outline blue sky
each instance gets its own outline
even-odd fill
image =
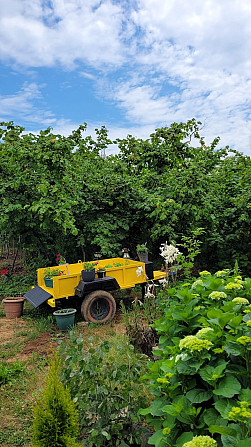
[[[50,126],[55,133],[68,134],[86,121],[89,134],[97,127],[106,125],[111,138],[124,137],[129,134],[146,139],[157,127],[167,126],[174,122],[186,121],[193,117],[203,122],[201,133],[209,144],[217,135],[221,137],[220,146],[228,145],[251,156],[250,102],[251,98],[251,6],[250,0],[86,0],[0,0],[0,121],[14,120],[15,124],[24,126],[27,131],[37,132]]]

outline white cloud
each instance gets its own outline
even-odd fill
[[[39,85],[35,83],[25,83],[21,89],[17,93],[3,96],[2,94],[0,97],[0,121],[6,121],[13,120],[14,116],[21,120],[30,123],[40,123],[44,126],[50,125],[57,120],[50,111],[39,108],[36,104],[38,102],[43,98],[42,95],[41,90],[45,85]]]
[[[78,67],[78,75],[94,81],[97,89],[99,100],[108,99],[123,112],[128,122],[129,132],[123,126],[115,128],[125,134],[135,132],[145,138],[157,127],[169,125],[172,121],[185,121],[193,117],[205,122],[204,133],[210,142],[217,135],[221,136],[221,145],[234,145],[238,149],[250,154],[250,111],[251,89],[250,79],[251,67],[251,4],[249,0],[191,0],[187,3],[183,0],[123,0],[119,1],[107,0],[56,0],[49,2],[38,0],[12,0],[1,3],[0,30],[0,59],[30,68],[60,66],[64,69],[74,70]],[[33,103],[41,94],[41,86],[34,87],[33,96],[23,89],[15,95],[0,99],[0,111],[9,115],[15,111],[37,121],[54,123],[63,129],[71,127],[71,120],[67,117],[62,121],[48,112],[42,113]]]
[[[106,64],[113,66],[123,61],[123,52],[119,37],[122,29],[121,23],[123,18],[121,8],[108,0],[101,2],[97,0],[89,0],[85,2],[74,0],[70,1],[54,0],[53,9],[48,6],[43,8],[43,1],[28,0],[24,1],[12,0],[3,9],[0,18],[0,58],[5,61],[14,60],[17,64],[26,65],[31,67],[52,66],[59,63],[64,67],[73,68],[77,61],[87,62],[95,66]]]

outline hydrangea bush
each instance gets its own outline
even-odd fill
[[[158,360],[150,364],[150,372],[142,378],[148,380],[154,398],[149,408],[141,409],[140,413],[154,429],[154,433],[148,442],[158,447],[188,447],[192,446],[247,447],[251,445],[251,391],[250,387],[251,313],[251,278],[243,280],[241,276],[232,274],[227,269],[212,275],[208,271],[201,272],[200,278],[168,290],[162,302],[163,316],[154,324],[160,336],[157,354]]]

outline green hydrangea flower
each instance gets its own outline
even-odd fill
[[[224,349],[222,348],[215,348],[213,351],[214,353],[219,354],[223,353],[224,351]]]
[[[208,271],[204,270],[205,271],[199,272],[200,276],[207,276],[212,274]]]
[[[199,285],[203,286],[203,281],[200,279],[196,280],[192,285],[192,289],[194,289]]]
[[[248,322],[246,323],[248,327],[251,327],[251,320],[248,320],[250,321],[246,321]]]
[[[239,297],[237,297],[232,300],[232,301],[239,304],[249,305],[249,301],[245,298]]]
[[[171,431],[171,428],[169,427],[167,427],[163,429],[162,433],[165,435],[169,435]]]
[[[237,339],[236,341],[241,344],[244,345],[250,344],[251,342],[251,337],[247,336],[242,336],[238,338]]]
[[[183,447],[217,447],[217,442],[212,438],[208,436],[195,436],[192,440],[184,444],[183,443]]]
[[[213,299],[213,300],[217,301],[221,299],[226,299],[227,297],[226,293],[218,291],[214,291],[209,294],[209,298]]]
[[[218,277],[224,276],[228,274],[230,270],[228,269],[224,269],[226,270],[218,271],[214,274]]]
[[[225,290],[238,290],[243,288],[242,284],[235,282],[231,282],[229,283],[225,286]]]
[[[167,385],[171,383],[170,382],[167,378],[157,378],[157,381],[158,383]]]
[[[213,329],[209,327],[206,327],[201,329],[196,333],[196,337],[201,338],[202,338],[210,332],[214,332],[214,330]]]
[[[210,341],[206,340],[202,340],[200,339],[196,336],[186,336],[184,339],[180,340],[179,346],[181,350],[184,349],[188,350],[192,352],[197,351],[199,352],[205,349],[209,350],[211,348],[212,344]]]
[[[240,401],[242,402],[238,402],[240,406],[238,407],[232,407],[232,410],[230,411],[228,416],[230,420],[239,421],[243,421],[243,419],[246,419],[251,418],[251,412],[249,408],[250,404],[249,403],[245,401]]]

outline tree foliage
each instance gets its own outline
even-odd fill
[[[159,244],[165,241],[180,243],[182,235],[188,236],[197,228],[204,228],[200,259],[200,265],[219,267],[227,266],[237,259],[241,268],[247,271],[250,266],[250,230],[251,190],[250,186],[251,170],[250,158],[228,148],[217,149],[218,137],[209,146],[205,145],[204,138],[200,136],[200,123],[193,119],[185,123],[174,123],[169,127],[158,129],[145,140],[136,138],[131,135],[124,139],[110,140],[106,128],[96,129],[96,138],[86,135],[86,125],[80,126],[67,137],[53,134],[50,128],[37,134],[24,134],[24,128],[10,123],[0,123],[0,153],[1,159],[0,176],[1,180],[0,193],[0,237],[19,240],[20,249],[54,263],[55,253],[59,251],[67,257],[68,262],[74,262],[85,254],[89,260],[95,251],[101,251],[104,256],[120,255],[123,246],[129,247],[132,256],[136,255],[136,244],[147,242],[153,259],[157,257]],[[104,158],[99,154],[113,143],[117,145],[120,153]]]

